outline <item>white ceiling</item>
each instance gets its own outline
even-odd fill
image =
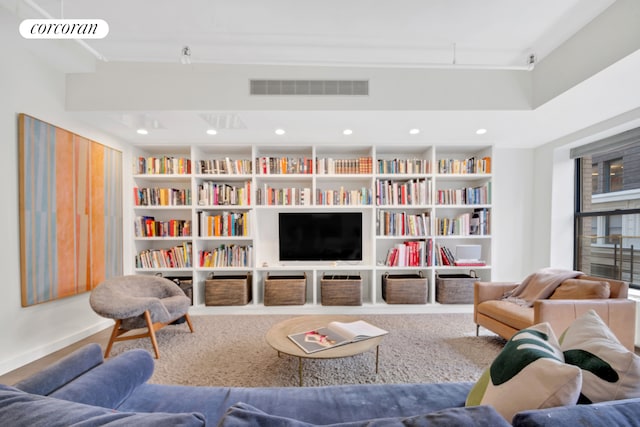
[[[52,17],[104,19],[110,26],[109,36],[105,39],[87,41],[89,45],[110,61],[177,62],[183,46],[189,45],[195,62],[220,63],[318,64],[409,66],[452,64],[455,56],[456,64],[525,67],[531,53],[541,59],[608,7],[615,0],[398,0],[392,1],[370,0],[327,0],[320,2],[293,0],[62,0],[33,0]]]
[[[610,7],[617,0],[398,0],[394,1],[362,0],[310,2],[294,0],[17,0],[16,13],[22,19],[28,17],[101,18],[109,24],[109,35],[103,40],[86,40],[87,46],[109,63],[124,62],[178,64],[182,47],[190,46],[193,64],[251,64],[356,67],[528,70],[530,56],[535,55],[536,65]],[[636,85],[638,73],[638,57],[632,55],[626,62],[588,79],[535,109],[512,111],[493,110],[365,111],[340,111],[330,108],[320,111],[276,110],[191,111],[126,109],[73,112],[93,126],[132,143],[199,143],[213,140],[203,134],[203,114],[235,116],[243,125],[232,129],[221,125],[215,140],[225,142],[269,142],[287,140],[291,142],[399,142],[424,141],[460,143],[494,143],[519,147],[537,146],[640,107],[640,101],[626,91],[619,91],[620,99],[611,99],[595,105],[585,101],[584,91],[610,92],[609,85],[628,79]],[[133,132],[141,120],[157,121],[159,128],[144,137]],[[284,137],[274,136],[273,129],[283,127],[288,131]],[[343,128],[354,128],[354,134],[348,138],[341,134]],[[415,127],[422,129],[418,136],[408,136],[408,130]],[[476,136],[475,130],[481,127],[489,129],[486,135]],[[569,113],[566,119],[558,120],[560,115]]]

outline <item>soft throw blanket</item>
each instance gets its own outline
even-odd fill
[[[548,298],[563,281],[580,276],[583,272],[563,269],[546,268],[531,274],[524,279],[519,286],[505,294],[502,299],[524,306],[529,307],[533,306],[535,300]]]

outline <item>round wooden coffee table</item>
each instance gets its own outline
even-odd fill
[[[288,338],[288,335],[296,333],[309,331],[321,327],[325,327],[330,321],[351,322],[359,319],[351,316],[335,315],[311,315],[306,316],[291,318],[277,324],[270,328],[266,335],[266,342],[277,351],[279,358],[282,353],[299,358],[299,385],[303,386],[303,377],[302,373],[303,359],[328,359],[348,357],[360,354],[375,348],[376,354],[375,370],[378,374],[379,358],[379,346],[382,340],[383,336],[368,339],[335,347],[313,353],[307,353],[304,351]]]

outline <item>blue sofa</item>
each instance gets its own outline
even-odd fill
[[[100,345],[91,344],[13,386],[0,385],[0,425],[53,427],[58,426],[193,426],[307,426],[311,425],[374,426],[412,425],[419,426],[509,426],[507,422],[490,406],[463,407],[472,383],[354,385],[315,387],[247,388],[233,387],[201,387],[151,384],[147,382],[153,373],[154,361],[146,350],[131,350],[104,362]],[[640,425],[640,398],[616,402],[521,412],[513,419],[513,425],[525,426],[580,425],[599,426]]]

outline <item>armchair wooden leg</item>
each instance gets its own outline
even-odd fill
[[[479,331],[480,325],[476,324],[476,335],[478,338],[479,334]]]
[[[147,323],[148,331],[156,357],[156,359],[159,359],[159,350],[156,338],[155,331],[155,325],[153,324],[149,310],[146,310],[144,314],[145,319]]]
[[[192,334],[194,331],[194,330],[190,317],[188,313],[187,312],[184,316],[185,319]]]
[[[114,326],[107,346],[104,355],[104,359],[108,358],[114,342],[116,341],[116,339],[120,334],[119,332],[121,324],[121,320],[117,319]]]

